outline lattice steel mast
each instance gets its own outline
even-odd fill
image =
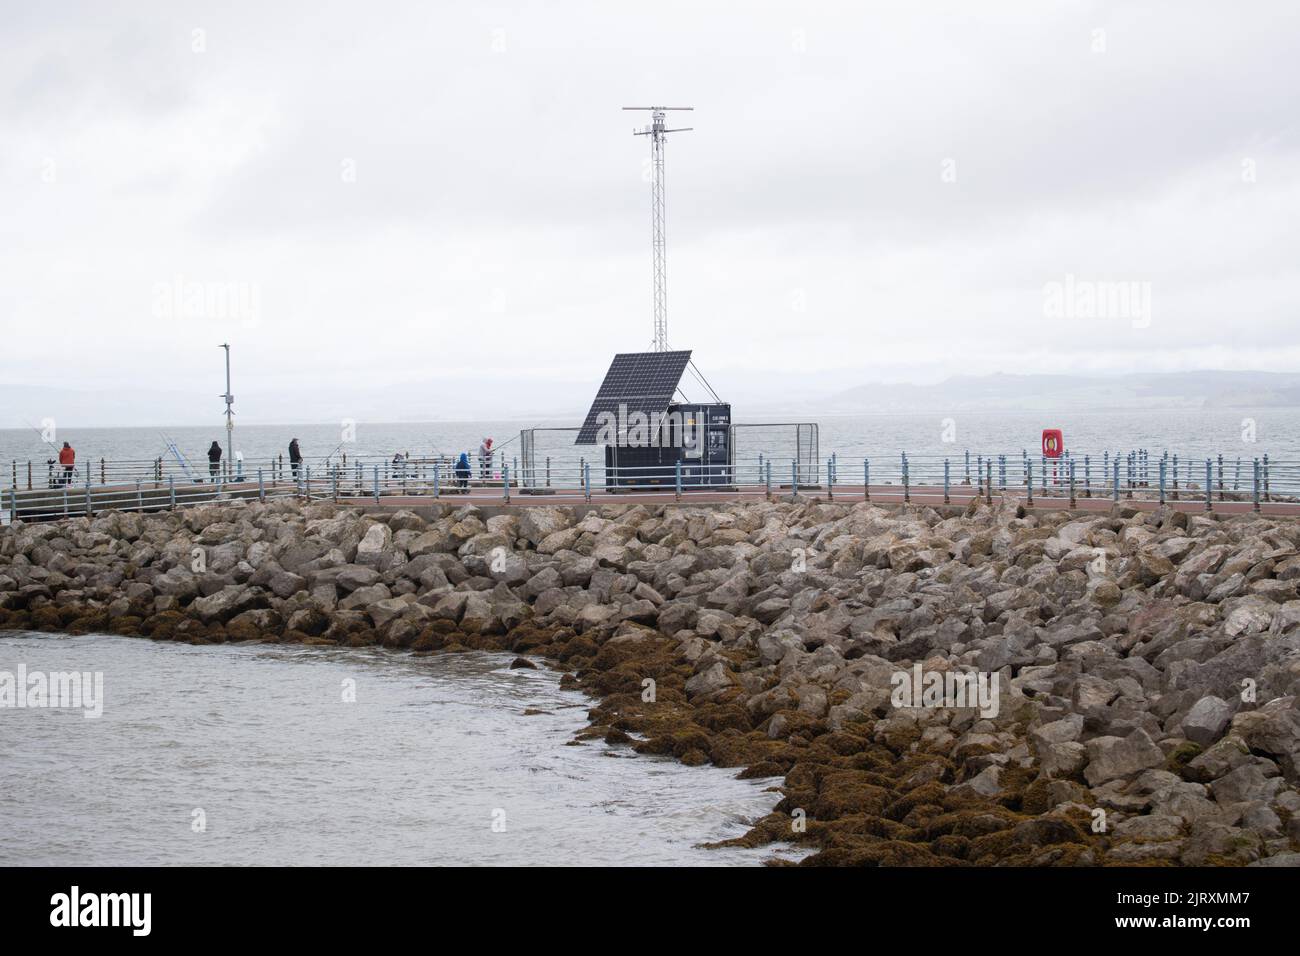
[[[654,326],[653,351],[668,351],[667,329],[666,258],[664,181],[664,149],[666,134],[694,129],[689,127],[670,129],[666,128],[666,111],[692,111],[693,107],[624,107],[623,110],[647,111],[651,112],[651,123],[643,130],[634,130],[634,135],[650,136],[651,148],[652,231],[653,297],[652,303]]]

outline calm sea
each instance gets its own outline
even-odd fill
[[[16,633],[0,635],[0,671],[102,673],[103,716],[89,719],[76,709],[6,709],[0,712],[0,761],[6,781],[0,792],[0,865],[348,864],[505,864],[754,865],[784,850],[704,850],[698,844],[737,836],[775,804],[774,780],[738,781],[735,770],[686,766],[598,741],[568,745],[584,722],[590,698],[561,688],[550,670],[510,670],[510,656],[485,654],[419,656],[382,650],[238,645],[200,647],[102,635],[72,637]]]
[[[835,454],[841,459],[894,459],[901,453],[961,457],[962,453],[1018,455],[1022,449],[1036,455],[1043,428],[1056,427],[1064,430],[1066,447],[1078,456],[1147,448],[1155,457],[1165,450],[1190,459],[1223,454],[1227,460],[1269,456],[1274,460],[1300,460],[1300,408],[1070,412],[974,412],[945,417],[934,415],[825,416],[817,421],[819,459]],[[235,444],[250,471],[287,452],[288,441],[296,436],[307,459],[381,456],[408,452],[414,457],[474,453],[483,437],[491,436],[507,461],[520,454],[520,430],[536,427],[536,454],[563,460],[592,455],[592,447],[574,448],[574,422],[517,420],[461,423],[355,423],[237,426]],[[54,437],[73,444],[81,461],[168,458],[167,439],[171,437],[190,462],[205,462],[204,452],[214,439],[225,444],[225,429],[219,421],[213,427],[62,429]],[[737,430],[737,459],[753,457],[758,453],[781,459],[795,456],[796,438],[793,426],[770,425]],[[15,460],[22,472],[31,459],[38,474],[53,453],[35,430],[0,430],[0,466],[9,473]]]

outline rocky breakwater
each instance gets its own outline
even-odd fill
[[[250,640],[437,650],[484,648],[546,658],[597,699],[580,742],[595,738],[684,761],[740,768],[745,776],[782,778],[780,803],[739,842],[794,841],[816,850],[805,862],[846,864],[1293,865],[1300,861],[1300,522],[1249,516],[1228,518],[1119,508],[1102,517],[1030,512],[1007,500],[961,512],[786,501],[713,508],[622,506],[587,511],[537,506],[489,516],[472,507],[372,513],[325,504],[231,502],[148,516],[123,513],[6,528],[0,536],[0,627],[109,632],[199,643]],[[953,691],[978,685],[983,694],[953,698]]]

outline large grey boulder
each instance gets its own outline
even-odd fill
[[[306,586],[306,578],[288,571],[280,570],[271,575],[268,585],[273,594],[282,599],[288,598],[299,591],[304,590]]]
[[[204,623],[224,622],[245,611],[269,606],[266,596],[260,589],[232,585],[224,588],[208,596],[195,599],[189,607]]]
[[[1257,710],[1238,713],[1232,720],[1231,733],[1240,738],[1252,752],[1266,754],[1274,759],[1292,784],[1300,783],[1300,711],[1296,706],[1300,698],[1284,697],[1273,700]]]
[[[392,596],[388,587],[381,583],[371,585],[358,588],[338,602],[338,607],[343,610],[359,610],[363,611],[369,606]]]
[[[565,509],[550,507],[531,507],[524,509],[519,519],[518,530],[519,537],[526,539],[535,547],[541,544],[547,537],[570,527],[572,523],[572,516]]]
[[[1086,742],[1088,762],[1084,775],[1089,785],[1094,787],[1112,780],[1129,777],[1148,769],[1163,765],[1166,759],[1164,753],[1145,731],[1139,728],[1126,737],[1108,736],[1098,737]]]
[[[1196,702],[1182,721],[1182,732],[1184,737],[1204,748],[1209,746],[1221,737],[1231,721],[1234,711],[1233,706],[1221,698],[1209,694]]]
[[[718,661],[688,679],[685,685],[685,691],[690,699],[707,698],[715,695],[733,686],[735,682],[734,676],[726,667],[722,661]]]
[[[392,547],[393,535],[391,528],[387,525],[378,523],[370,526],[357,544],[355,563],[365,566],[374,566],[379,564],[382,558]]]
[[[379,573],[374,569],[357,565],[348,565],[338,570],[334,578],[335,584],[343,591],[347,593],[353,592],[360,588],[373,585],[381,579]]]

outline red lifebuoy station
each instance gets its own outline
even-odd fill
[[[1045,458],[1056,459],[1062,457],[1064,445],[1062,429],[1043,429],[1042,434],[1042,454]]]

